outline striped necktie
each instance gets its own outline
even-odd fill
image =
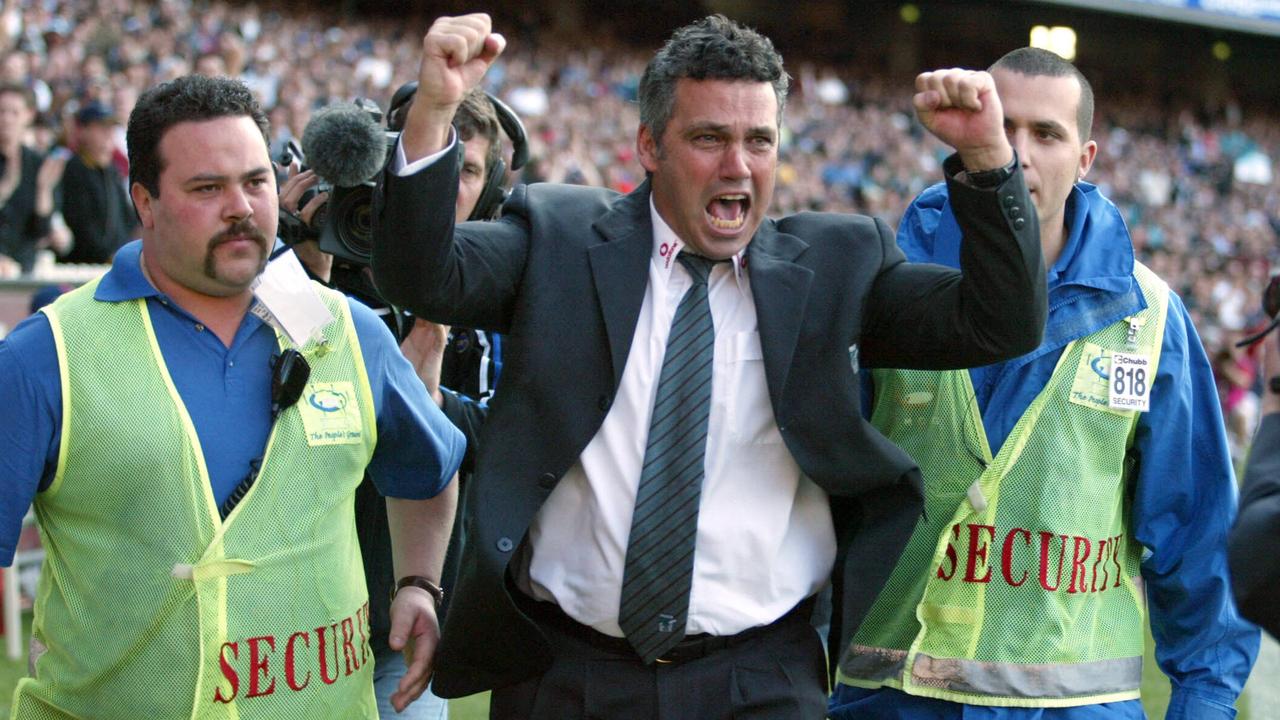
[[[694,282],[681,300],[674,315],[657,388],[626,555],[618,622],[630,644],[647,665],[678,644],[685,634],[693,569],[700,493],[703,480],[712,379],[714,331],[708,296],[708,276],[714,260],[681,252],[677,259],[688,271]]]

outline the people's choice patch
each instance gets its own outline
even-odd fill
[[[309,383],[298,404],[303,422],[308,444],[312,446],[355,444],[363,441],[362,415],[353,383],[349,382]]]
[[[1070,391],[1070,402],[1086,407],[1115,412],[1109,405],[1109,387],[1111,360],[1111,352],[1094,343],[1085,342]]]

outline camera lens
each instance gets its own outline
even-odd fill
[[[373,218],[372,213],[372,188],[366,185],[347,189],[331,211],[334,223],[334,229],[338,241],[344,249],[357,258],[366,261],[371,257],[372,247]]]

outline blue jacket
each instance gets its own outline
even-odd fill
[[[1146,548],[1142,565],[1158,664],[1169,677],[1173,688],[1167,719],[1233,718],[1233,705],[1257,657],[1259,629],[1239,617],[1230,593],[1225,540],[1236,513],[1237,491],[1213,376],[1204,350],[1181,299],[1171,293],[1161,356],[1149,412],[1141,414],[1133,446],[1137,460],[1131,523],[1133,535]],[[970,370],[986,433],[995,453],[1048,379],[1067,344],[1146,307],[1133,275],[1134,257],[1131,240],[1118,209],[1091,184],[1078,183],[1067,200],[1068,239],[1048,276],[1049,313],[1043,343],[1034,352],[1006,362]],[[1054,718],[1075,720],[1097,716],[1098,707],[1054,709],[977,708],[912,696],[890,689],[870,691],[841,686],[832,698],[833,717],[855,717],[892,707],[904,717]],[[936,185],[923,192],[905,213],[897,240],[909,259],[958,267],[960,232],[948,204],[945,186]],[[1108,717],[1144,718],[1139,700],[1108,704]]]

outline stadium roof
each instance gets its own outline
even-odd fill
[[[1280,0],[1030,0],[1037,2],[1064,5],[1180,22],[1202,26],[1275,36],[1280,36]]]

